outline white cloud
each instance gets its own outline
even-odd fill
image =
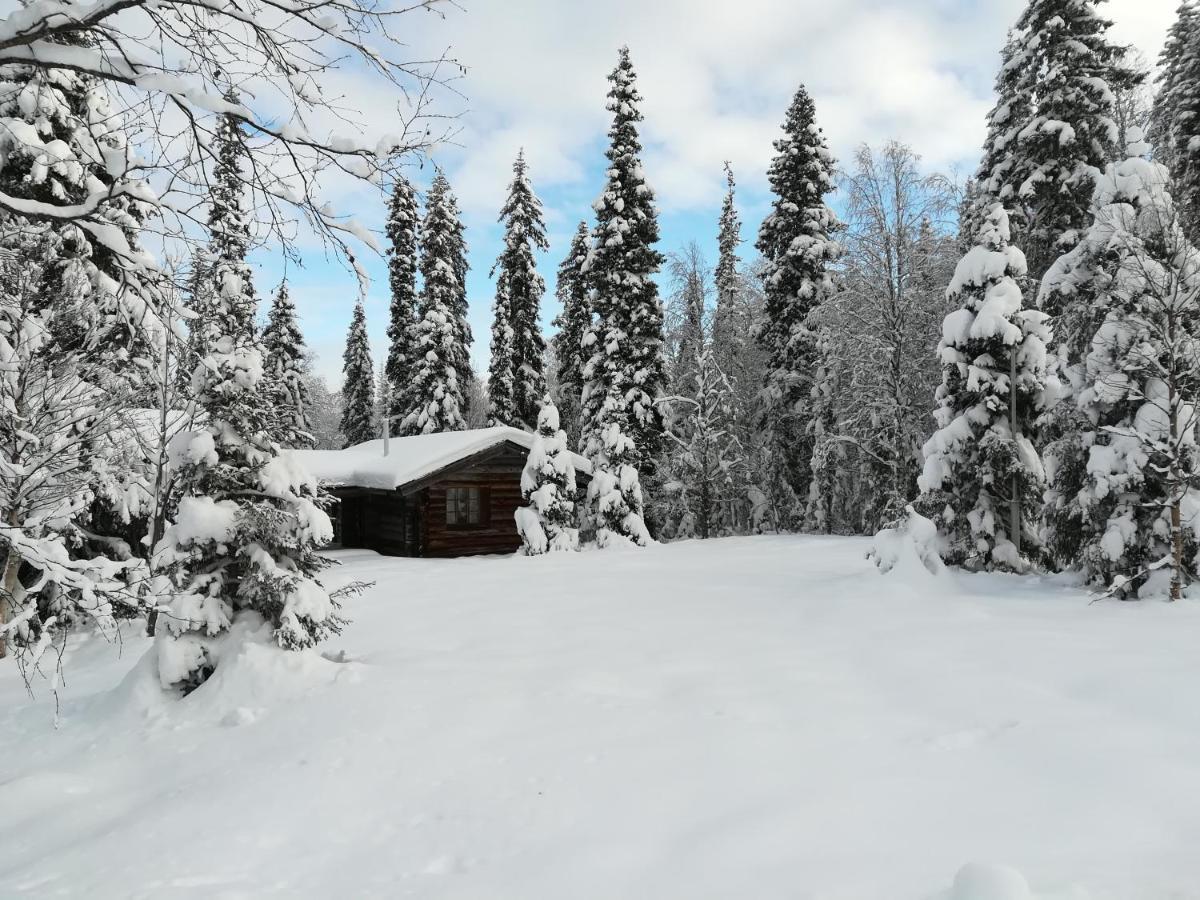
[[[473,322],[477,335],[476,364],[486,359],[487,299],[485,276],[496,248],[495,221],[517,149],[524,146],[537,189],[557,201],[546,204],[553,237],[566,240],[601,182],[604,136],[609,120],[603,101],[618,46],[629,44],[643,94],[645,166],[665,214],[715,216],[723,186],[721,162],[732,159],[747,207],[762,207],[771,143],[797,84],[805,83],[816,101],[818,118],[836,154],[845,160],[858,144],[897,138],[912,144],[931,166],[972,168],[977,157],[1001,44],[1024,6],[1022,0],[506,0],[461,0],[463,9],[449,11],[444,20],[427,16],[412,37],[412,45],[431,51],[446,45],[468,72],[458,86],[466,97],[457,145],[440,148],[434,157],[445,166],[465,213],[473,251]],[[1112,0],[1105,12],[1117,22],[1113,34],[1154,60],[1174,12],[1175,0]],[[543,270],[549,277],[562,247],[557,242]],[[678,243],[677,236],[663,234],[667,250]],[[747,238],[755,224],[747,217]]]

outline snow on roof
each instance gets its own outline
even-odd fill
[[[341,450],[290,450],[296,460],[320,481],[330,484],[389,490],[394,490],[433,473],[458,461],[506,442],[511,442],[527,450],[532,446],[534,435],[511,427],[496,427],[395,438],[390,438],[388,456],[383,455],[383,439],[369,441]],[[578,472],[590,473],[590,464],[582,457],[572,453],[573,464]]]

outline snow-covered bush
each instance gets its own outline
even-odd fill
[[[945,318],[939,352],[944,378],[937,391],[936,431],[924,447],[925,463],[919,484],[922,494],[916,507],[935,521],[947,540],[947,562],[979,568],[1022,569],[1025,565],[1018,541],[1033,543],[1037,538],[1034,526],[1044,476],[1038,454],[1025,431],[1040,412],[1046,373],[1046,346],[1050,336],[1044,313],[1023,309],[1018,279],[1026,273],[1023,253],[1009,244],[1008,217],[999,203],[990,210],[973,247],[959,263],[947,295],[962,305]],[[1012,529],[1014,503],[1018,511],[1019,537]]]
[[[618,422],[611,422],[603,432],[602,453],[593,462],[592,480],[588,489],[588,506],[594,521],[597,545],[602,549],[627,544],[644,547],[652,542],[643,518],[644,506],[639,474],[633,462],[637,458],[633,440],[625,435]]]
[[[515,513],[517,527],[522,539],[523,550],[526,555],[537,555],[547,552],[578,550],[579,543],[575,509],[576,475],[565,432],[560,429],[558,411],[547,394],[538,417],[537,430],[521,479],[522,496],[529,506],[518,508]]]
[[[881,573],[886,575],[896,569],[903,574],[919,571],[922,567],[930,574],[939,574],[944,568],[940,551],[941,540],[934,522],[917,513],[910,504],[901,520],[892,527],[883,529],[875,535],[873,545],[867,557],[873,560]]]

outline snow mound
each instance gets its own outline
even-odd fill
[[[975,863],[971,863],[962,867],[955,876],[950,900],[1035,900],[1026,880],[1019,872],[1003,866]]]
[[[296,701],[321,688],[346,679],[359,679],[359,666],[343,664],[321,655],[317,650],[284,651],[274,642],[272,626],[256,615],[246,614],[239,617],[227,634],[206,644],[216,666],[212,676],[199,688],[181,700],[175,690],[164,688],[161,677],[162,655],[176,652],[181,641],[157,641],[104,701],[109,713],[122,714],[145,721],[160,720],[169,725],[238,725],[255,723],[271,707]]]
[[[882,530],[875,535],[872,549],[868,554],[882,574],[897,573],[903,576],[923,578],[942,573],[944,567],[939,548],[939,537],[936,526],[931,520],[916,513],[912,506],[908,506],[904,518],[896,526]]]
[[[969,863],[961,868],[955,876],[951,890],[945,900],[1089,900],[1089,894],[1081,888],[1070,888],[1066,892],[1034,893],[1023,875],[1014,869],[1000,865],[977,863]]]

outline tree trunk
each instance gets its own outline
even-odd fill
[[[1172,548],[1172,578],[1170,588],[1170,601],[1176,601],[1182,598],[1183,545],[1181,508],[1182,494],[1185,489],[1180,475],[1179,463],[1178,407],[1175,388],[1172,383],[1168,400],[1170,405],[1169,422],[1173,456],[1170,468],[1171,482],[1170,488],[1176,495],[1173,499],[1170,510],[1170,517]]]
[[[11,621],[14,610],[13,599],[19,583],[18,579],[21,560],[20,556],[10,545],[5,555],[5,561],[0,589],[0,626],[4,626]],[[7,657],[8,633],[0,633],[0,659]]]

